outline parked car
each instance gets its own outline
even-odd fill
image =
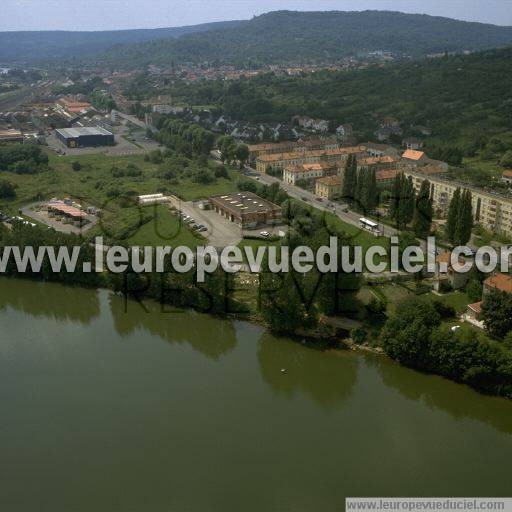
[[[261,233],[260,231],[260,236],[264,238],[266,238],[270,237],[270,233],[266,231],[262,231]]]
[[[204,226],[201,227],[197,230],[200,232],[208,231],[206,230],[208,229]]]

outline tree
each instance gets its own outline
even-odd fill
[[[457,188],[454,193],[450,201],[447,219],[445,227],[445,234],[447,239],[453,243],[455,236],[458,216],[460,205],[461,197],[461,193],[460,188]]]
[[[231,136],[226,135],[219,138],[217,142],[217,146],[221,154],[221,161],[228,164],[232,162],[236,159],[237,145],[235,139]]]
[[[508,169],[512,169],[512,150],[507,150],[500,160],[500,165]]]
[[[494,337],[498,338],[502,338],[512,330],[512,294],[507,293],[499,290],[494,290],[485,297],[482,306],[482,319],[487,331]]]
[[[354,202],[356,198],[357,176],[357,162],[355,156],[350,154],[345,165],[342,194],[345,199],[350,203]]]
[[[80,162],[78,161],[73,161],[71,165],[72,165],[72,170],[75,171],[80,171],[82,167]]]
[[[0,199],[11,199],[15,197],[16,197],[16,185],[6,180],[0,180]]]
[[[480,281],[474,279],[469,281],[466,287],[466,293],[469,299],[473,302],[477,302],[481,300],[482,296],[482,285]]]
[[[433,303],[419,297],[414,297],[398,304],[395,313],[386,323],[381,334],[381,339],[384,349],[389,356],[408,366],[420,368],[428,367],[429,339],[432,330],[440,324],[440,316]]]
[[[247,145],[243,144],[239,144],[237,148],[236,149],[236,159],[239,160],[240,166],[240,168],[243,168],[247,161],[249,157],[249,149]]]
[[[424,180],[421,185],[418,195],[415,202],[415,207],[413,219],[413,229],[417,237],[422,238],[426,238],[430,233],[430,229],[432,221],[433,211],[432,200],[430,196],[430,183],[428,180]]]
[[[455,245],[466,245],[470,239],[473,226],[472,201],[472,193],[468,190],[464,190],[461,196],[457,216],[457,220],[455,228],[455,233],[453,241]]]
[[[414,214],[415,204],[415,194],[412,177],[406,178],[403,173],[399,173],[395,178],[392,191],[390,211],[390,216],[396,223],[397,229],[405,229],[412,219]]]

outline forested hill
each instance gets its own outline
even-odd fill
[[[106,51],[115,45],[147,42],[156,39],[166,38],[173,39],[190,33],[237,26],[241,21],[228,21],[224,22],[209,23],[190,26],[150,29],[106,31],[25,31],[0,32],[0,62],[24,61],[29,62],[40,60],[76,57],[81,57]]]
[[[339,11],[323,12],[306,12],[276,11],[259,16],[233,27],[189,34],[175,40],[163,39],[141,44],[118,47],[101,56],[101,60],[112,65],[137,66],[144,64],[168,65],[171,61],[186,62],[218,61],[239,64],[320,61],[331,61],[343,56],[376,50],[385,50],[415,56],[441,52],[459,52],[465,50],[478,50],[503,46],[512,42],[512,27],[503,27],[479,23],[473,23],[433,16],[384,11],[344,12]]]
[[[429,140],[463,147],[465,153],[469,154],[482,147],[494,136],[504,136],[508,144],[512,144],[512,47],[497,50],[488,50],[470,55],[461,55],[415,61],[404,61],[382,67],[376,65],[363,70],[347,72],[321,72],[302,76],[282,77],[269,73],[245,80],[229,83],[220,80],[189,85],[175,84],[170,92],[176,100],[196,104],[215,104],[228,117],[254,122],[288,122],[294,115],[306,115],[331,121],[332,126],[350,122],[363,138],[372,138],[379,121],[385,116],[395,116],[408,135],[411,126],[420,125],[431,127],[433,135]]]

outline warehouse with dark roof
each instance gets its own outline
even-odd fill
[[[260,225],[272,225],[279,224],[282,219],[282,214],[281,207],[269,201],[262,198],[251,192],[244,191],[228,195],[223,195],[213,196],[209,198],[212,209],[220,215],[237,224],[242,228],[247,229],[251,229]]]
[[[54,130],[57,138],[67,146],[71,148],[103,146],[110,146],[114,145],[114,136],[111,132],[101,127],[97,126],[95,127],[88,127],[66,128]]]

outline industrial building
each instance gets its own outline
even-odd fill
[[[4,129],[0,130],[0,143],[23,143],[24,139],[23,135],[20,131],[12,129],[3,130]]]
[[[271,202],[261,198],[255,194],[247,191],[243,191],[229,195],[215,196],[209,198],[213,210],[222,216],[235,223],[244,229],[251,229],[263,225],[272,225],[279,224],[282,219],[282,214],[281,207]]]
[[[101,127],[98,126],[94,127],[83,127],[59,129],[55,130],[55,134],[60,141],[68,147],[72,148],[85,147],[106,146],[110,146],[114,145],[114,134]]]
[[[169,196],[165,196],[161,193],[155,193],[157,194],[138,195],[138,202],[140,206],[146,206],[156,204],[160,204],[169,203],[171,200]]]
[[[64,224],[68,224],[72,223],[76,226],[81,226],[87,222],[87,214],[78,208],[62,201],[54,201],[47,204],[47,209],[49,217],[59,220]]]

